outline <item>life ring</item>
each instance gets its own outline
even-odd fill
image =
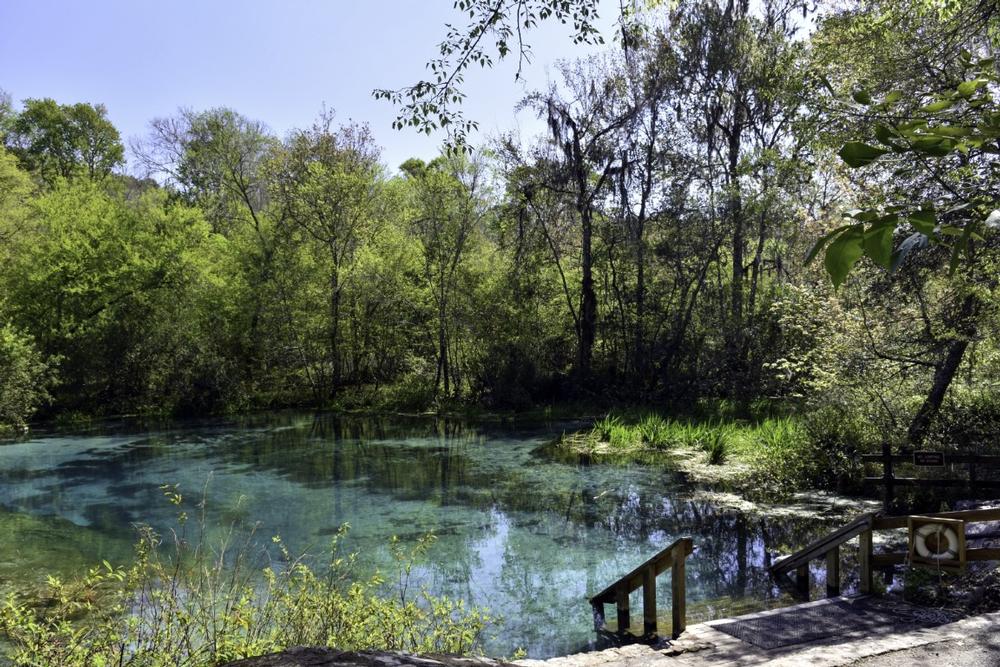
[[[914,547],[917,553],[921,558],[933,560],[956,560],[959,555],[959,542],[957,534],[953,528],[937,523],[926,523],[914,530]],[[926,538],[935,534],[937,542],[937,547],[940,548],[942,536],[947,542],[948,546],[947,550],[933,552],[927,547]]]

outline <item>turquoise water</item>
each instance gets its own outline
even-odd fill
[[[407,544],[430,532],[438,537],[414,578],[435,593],[460,597],[504,617],[504,623],[486,645],[492,655],[509,655],[521,647],[533,658],[560,655],[590,647],[595,640],[587,598],[678,537],[693,536],[697,551],[688,559],[688,623],[782,603],[783,598],[766,574],[767,552],[781,545],[801,546],[823,528],[814,521],[754,519],[694,498],[696,489],[679,474],[659,467],[593,465],[554,458],[541,446],[573,423],[505,427],[423,419],[347,419],[326,415],[280,413],[241,419],[204,421],[154,428],[108,423],[81,433],[43,433],[0,447],[0,503],[10,514],[44,517],[50,530],[26,529],[18,539],[23,542],[0,576],[15,581],[31,573],[17,572],[18,561],[31,562],[34,575],[40,557],[53,567],[69,567],[55,543],[73,531],[80,562],[126,558],[134,523],[148,523],[162,530],[172,525],[177,509],[164,500],[161,484],[178,484],[191,505],[205,493],[207,522],[216,528],[259,521],[258,536],[279,535],[292,551],[322,551],[341,524],[351,524],[346,544],[368,568],[392,568],[387,542],[394,534]],[[661,614],[669,607],[669,575],[660,578]],[[641,623],[641,603],[636,595],[632,620]]]

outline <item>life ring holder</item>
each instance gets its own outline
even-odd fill
[[[963,569],[966,561],[965,542],[965,522],[960,519],[943,518],[926,516],[911,516],[908,521],[909,543],[909,560],[912,565],[949,569]],[[935,537],[935,548],[933,551],[928,545],[928,538]],[[943,543],[947,543],[947,548],[942,550]]]
[[[936,523],[925,523],[914,530],[914,549],[920,557],[935,560],[952,560],[957,559],[959,552],[959,541],[955,530],[951,527]],[[927,545],[927,538],[934,535],[939,545],[943,537],[948,543],[948,550],[932,552]]]

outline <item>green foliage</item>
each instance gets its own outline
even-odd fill
[[[51,99],[25,99],[23,110],[16,114],[9,123],[5,138],[8,149],[19,158],[24,168],[37,174],[51,185],[61,178],[66,179],[82,176],[92,179],[102,179],[124,163],[124,150],[118,131],[107,118],[107,111],[104,106],[81,103],[70,105],[60,105]]]
[[[573,42],[578,43],[600,43],[604,41],[595,25],[598,0],[518,0],[510,6],[501,9],[486,0],[458,0],[454,5],[455,11],[468,15],[469,27],[465,30],[449,26],[448,34],[438,47],[440,56],[426,63],[432,78],[398,89],[377,89],[372,92],[375,99],[384,99],[401,108],[393,124],[394,129],[411,127],[428,134],[440,129],[447,130],[456,147],[463,147],[468,134],[478,128],[478,122],[464,118],[460,108],[465,96],[462,87],[467,69],[474,64],[486,69],[516,50],[519,60],[518,72],[530,53],[530,45],[522,40],[522,35],[540,22],[551,19],[573,27]]]
[[[849,211],[844,216],[852,221],[818,240],[807,258],[812,259],[825,247],[825,267],[834,285],[839,287],[860,257],[866,256],[884,269],[895,269],[913,249],[929,243],[941,247],[950,253],[950,268],[953,273],[962,259],[971,260],[973,241],[979,241],[996,226],[998,201],[989,187],[986,172],[980,168],[962,169],[961,165],[973,165],[982,160],[989,160],[1000,133],[1000,111],[993,93],[1000,78],[993,58],[974,59],[968,51],[962,51],[966,80],[949,89],[923,94],[925,104],[912,112],[900,91],[892,91],[876,104],[868,93],[853,98],[864,107],[871,107],[876,120],[874,134],[881,147],[854,140],[845,143],[838,154],[850,168],[858,168],[889,161],[885,167],[895,167],[894,176],[904,176],[921,171],[945,184],[945,190],[936,201],[906,200],[866,209]],[[893,235],[898,230],[908,233],[908,238],[893,251]]]
[[[667,447],[670,442],[670,425],[664,418],[657,414],[649,414],[642,419],[637,426],[640,438],[643,444],[655,448],[660,448]]]
[[[9,325],[0,326],[0,435],[6,429],[24,427],[27,421],[41,405],[45,404],[50,398],[48,391],[54,385],[55,376],[52,364],[44,359],[31,338],[19,332]]]
[[[77,580],[64,581],[50,575],[43,605],[11,595],[0,609],[0,630],[12,648],[11,659],[20,666],[98,667],[115,665],[153,667],[172,665],[203,667],[277,651],[292,645],[329,645],[344,650],[378,649],[430,653],[472,653],[479,647],[483,631],[494,621],[482,609],[469,609],[461,602],[410,589],[413,564],[423,557],[434,538],[426,537],[408,551],[395,541],[390,546],[398,567],[388,591],[383,575],[357,577],[357,554],[343,555],[337,550],[346,528],[334,537],[329,558],[323,567],[313,568],[301,557],[292,557],[278,537],[272,540],[280,556],[275,562],[256,548],[252,532],[232,533],[219,544],[187,540],[186,513],[179,514],[180,528],[169,545],[148,527],[141,528],[133,565],[119,568],[105,562]],[[169,500],[180,507],[182,498],[173,487],[165,489]]]
[[[729,440],[728,431],[719,428],[711,437],[707,442],[706,451],[708,456],[707,460],[710,465],[720,465],[724,463],[729,449]]]
[[[858,416],[826,407],[813,410],[796,417],[764,416],[756,420],[713,418],[701,420],[665,418],[659,414],[626,413],[606,415],[585,433],[561,437],[556,444],[562,449],[620,460],[623,456],[644,462],[671,460],[676,454],[704,453],[707,465],[732,468],[733,472],[723,477],[753,496],[775,499],[805,488],[853,488],[850,483],[857,475],[857,455],[875,448],[878,439]]]

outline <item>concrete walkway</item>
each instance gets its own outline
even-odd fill
[[[839,634],[838,636],[766,650],[745,642],[721,631],[715,627],[737,619],[722,619],[692,626],[677,640],[664,648],[638,644],[545,660],[521,660],[514,664],[526,667],[743,667],[759,665],[778,667],[838,667],[844,665],[961,665],[965,667],[1000,664],[1000,612],[965,619],[931,628],[900,628]],[[775,610],[743,617],[739,620],[750,620],[788,610]],[[824,600],[807,604],[811,607],[834,604],[837,600]]]

